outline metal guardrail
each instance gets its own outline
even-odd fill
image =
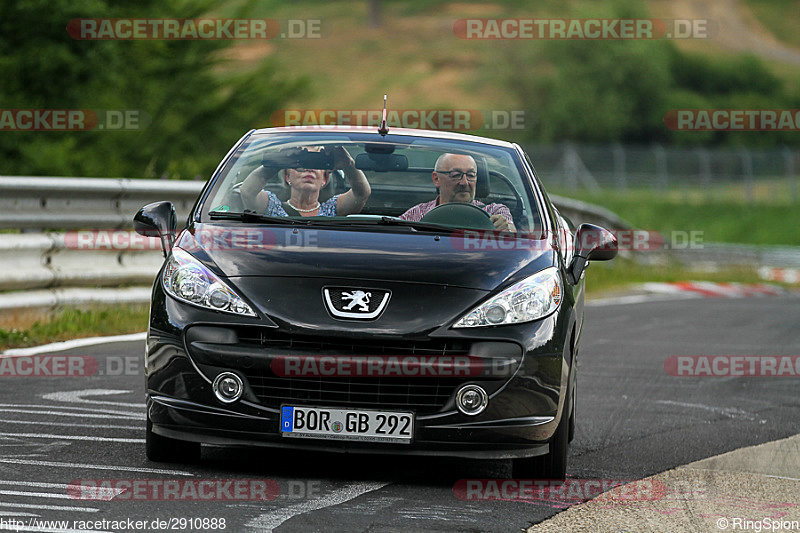
[[[786,246],[756,246],[720,243],[706,243],[699,247],[670,250],[671,257],[679,262],[696,266],[735,265],[760,266],[774,267],[790,269],[800,269],[800,247]]]
[[[114,286],[151,283],[163,260],[160,250],[137,250],[93,249],[77,246],[73,235],[61,233],[23,233],[19,234],[0,234],[0,290],[34,289],[56,287]]]
[[[92,229],[115,230],[132,228],[132,215],[142,206],[153,201],[170,200],[175,204],[178,220],[185,220],[204,183],[195,181],[128,179],[47,177],[13,177],[0,177],[0,229],[38,230],[38,233],[0,234],[0,292],[0,301],[0,310],[16,310],[28,308],[50,308],[72,302],[77,304],[114,301],[118,298],[125,301],[148,301],[149,290],[111,289],[127,285],[150,285],[163,259],[159,250],[111,249],[100,250],[75,246],[75,234],[47,232],[53,230]],[[582,202],[565,198],[551,197],[561,213],[577,223],[588,221],[614,229],[625,229],[629,225],[608,210]]]
[[[96,229],[127,229],[132,227],[132,215],[145,203],[167,199],[174,203],[180,220],[185,220],[203,186],[204,182],[92,178],[0,177],[0,229],[40,230],[36,234],[31,232],[0,234],[0,292],[0,312],[28,308],[50,308],[68,303],[82,303],[117,301],[148,301],[149,291],[141,288],[117,289],[127,285],[150,285],[163,259],[159,249],[94,249],[75,246],[67,232],[50,233],[44,230]],[[790,247],[780,250],[759,247],[708,245],[701,250],[689,250],[679,253],[677,260],[718,262],[785,267],[800,266],[798,250]],[[580,201],[551,195],[551,199],[561,213],[577,224],[589,222],[614,230],[630,229],[630,225],[609,210]]]
[[[572,221],[576,227],[582,223],[592,223],[611,230],[626,230],[632,228],[631,224],[624,220],[614,213],[607,209],[581,201],[554,195],[549,195],[550,199],[562,215]]]
[[[97,178],[32,177],[0,176],[0,229],[56,229],[93,228],[116,229],[132,227],[132,217],[141,206],[154,201],[167,199],[173,201],[180,216],[187,215],[204,183],[192,181]]]
[[[135,179],[35,177],[0,177],[0,229],[65,229],[88,228],[121,229],[132,227],[132,216],[142,206],[153,201],[170,200],[175,204],[178,220],[184,220],[205,183],[194,181]],[[606,209],[579,201],[555,196],[550,197],[563,214],[577,223],[587,221],[606,226],[610,229],[625,229],[631,226]]]

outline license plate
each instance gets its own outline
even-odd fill
[[[287,437],[352,440],[377,442],[410,443],[413,437],[414,415],[409,412],[391,412],[357,409],[338,409],[311,407],[281,406],[281,435]]]

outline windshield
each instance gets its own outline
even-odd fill
[[[527,232],[541,229],[539,209],[532,199],[531,185],[524,173],[516,152],[509,148],[470,142],[403,136],[318,132],[284,134],[257,133],[248,138],[233,155],[211,189],[202,208],[201,220],[236,219],[237,214],[255,212],[268,224],[271,216],[306,223],[316,222],[335,225],[362,224],[374,221],[403,223],[408,227],[412,222],[456,228]]]

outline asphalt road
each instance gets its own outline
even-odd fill
[[[205,448],[202,463],[191,465],[149,463],[144,456],[144,405],[140,358],[143,342],[127,342],[81,348],[59,353],[95,356],[107,375],[84,377],[3,377],[0,385],[0,529],[12,529],[7,520],[23,520],[22,531],[82,530],[81,520],[143,520],[151,532],[153,519],[179,519],[161,530],[189,530],[180,519],[224,518],[226,531],[518,531],[557,513],[563,505],[549,501],[462,501],[453,494],[454,481],[465,478],[509,478],[511,465],[502,461],[481,462],[454,459],[288,453],[264,449]],[[664,369],[665,359],[672,355],[800,355],[800,298],[794,297],[735,299],[698,299],[589,307],[581,350],[578,397],[578,432],[571,451],[569,475],[577,479],[635,479],[727,451],[800,433],[800,389],[796,378],[684,378],[669,376]],[[209,479],[253,478],[275,480],[282,495],[268,502],[133,501],[121,495],[106,501],[75,499],[67,487],[76,480],[141,479]],[[100,527],[107,531],[130,530],[127,522]],[[59,529],[33,520],[67,520]],[[195,522],[195,530],[214,531],[207,523]]]

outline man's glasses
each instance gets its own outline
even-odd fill
[[[477,181],[477,173],[474,171],[470,171],[464,172],[457,170],[452,170],[450,171],[435,171],[439,174],[448,176],[452,180],[457,182],[461,180],[462,176],[466,176],[467,181]]]

